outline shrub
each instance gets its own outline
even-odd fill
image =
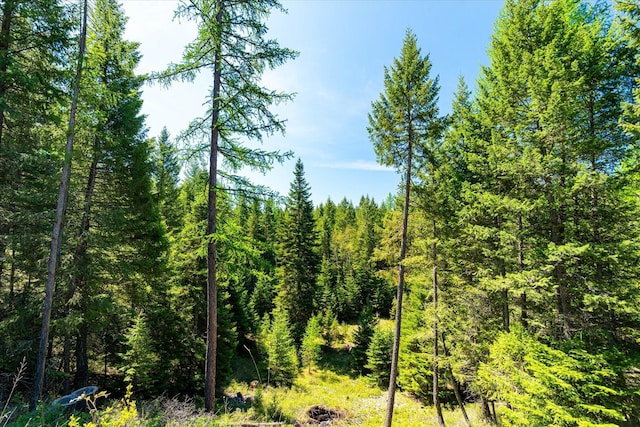
[[[389,379],[391,368],[391,361],[393,341],[393,332],[379,327],[376,327],[371,340],[371,343],[366,353],[367,357],[367,363],[365,366],[370,372],[369,376],[379,387],[387,388],[389,384]]]

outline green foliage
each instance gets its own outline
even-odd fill
[[[135,384],[137,389],[143,392],[151,389],[154,381],[153,374],[161,368],[158,364],[159,359],[154,350],[148,323],[143,313],[139,313],[134,319],[132,324],[124,336],[126,352],[122,356],[123,366],[125,370],[125,380],[129,383]]]
[[[376,383],[379,387],[388,388],[391,368],[391,362],[393,339],[393,332],[378,325],[375,329],[369,347],[366,352],[367,360],[365,367],[369,372],[368,377]]]
[[[321,334],[327,345],[331,346],[339,337],[339,323],[337,317],[331,308],[325,310],[320,314],[319,319]]]
[[[301,345],[301,354],[302,366],[307,366],[311,373],[312,366],[316,366],[321,359],[323,339],[321,333],[320,321],[318,316],[313,316],[307,323]]]
[[[501,410],[506,425],[556,426],[615,426],[626,418],[619,400],[622,395],[616,374],[601,355],[593,355],[582,349],[576,349],[566,352],[542,343],[520,328],[515,328],[509,333],[501,333],[491,347],[488,361],[480,365],[474,387],[486,394],[492,399],[508,403]]]
[[[291,184],[290,190],[286,200],[284,216],[278,230],[278,268],[280,280],[278,287],[277,306],[290,316],[290,323],[293,327],[292,334],[296,342],[300,342],[304,331],[304,327],[315,311],[314,303],[319,260],[317,250],[317,236],[313,214],[313,205],[310,199],[311,195],[309,185],[304,176],[304,170],[302,162],[298,159],[294,172],[294,180]]]
[[[430,145],[435,143],[442,131],[444,123],[438,116],[437,102],[439,89],[438,79],[430,76],[432,64],[428,55],[422,56],[414,33],[407,29],[400,56],[395,58],[392,66],[384,69],[384,90],[379,100],[372,103],[372,111],[369,115],[368,131],[379,162],[385,165],[394,167],[400,172],[405,172],[407,168],[411,169],[412,160],[419,167],[422,162],[428,162]]]
[[[368,357],[367,352],[370,346],[376,328],[377,322],[370,309],[365,309],[360,316],[358,324],[353,336],[353,348],[351,349],[352,367],[355,371],[363,375],[367,373],[365,369]]]
[[[267,331],[264,335],[264,343],[261,345],[265,348],[267,358],[269,381],[282,386],[291,386],[298,372],[298,361],[296,348],[290,330],[288,318],[288,314],[280,309],[276,309],[274,313],[273,320],[268,325],[262,324],[263,331]]]

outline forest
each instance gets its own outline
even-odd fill
[[[271,12],[285,10],[278,0],[185,0],[177,3],[176,15],[195,23],[198,31],[178,62],[151,74],[138,75],[139,43],[124,38],[127,19],[119,0],[2,0],[0,10],[0,426],[47,425],[67,426],[300,425],[577,426],[640,426],[640,3],[636,0],[506,0],[488,47],[488,60],[472,86],[460,78],[450,115],[438,111],[439,81],[413,30],[407,28],[400,52],[384,70],[384,89],[371,104],[367,132],[379,163],[397,170],[401,185],[387,199],[329,200],[314,206],[303,163],[294,153],[269,150],[267,136],[285,132],[286,119],[272,112],[279,102],[295,102],[294,96],[264,87],[260,76],[299,55],[268,37],[267,20]],[[211,94],[202,114],[178,135],[149,135],[141,109],[143,85],[192,81],[199,73],[210,79]],[[281,195],[242,176],[245,170],[265,171],[297,158],[288,194]],[[80,396],[71,410],[59,398],[94,384],[101,391]]]

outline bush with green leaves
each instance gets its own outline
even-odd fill
[[[367,357],[367,363],[364,367],[370,371],[369,377],[379,386],[384,388],[388,388],[391,368],[391,362],[393,339],[393,335],[392,331],[383,328],[379,326],[375,328],[370,345],[366,353]]]
[[[266,354],[269,376],[269,381],[279,385],[288,386],[292,385],[294,380],[298,373],[298,364],[297,353],[289,325],[287,312],[281,309],[275,309],[272,322],[264,321],[261,328],[262,342],[260,346]]]
[[[595,355],[579,348],[563,351],[541,342],[519,327],[514,327],[510,333],[502,332],[491,346],[487,362],[480,365],[474,387],[492,400],[506,402],[499,411],[505,426],[547,426],[614,427],[626,419],[622,403],[624,396],[620,390],[619,377],[602,355]]]
[[[313,365],[317,365],[321,359],[322,354],[322,350],[321,346],[324,341],[321,334],[320,322],[318,316],[313,316],[307,324],[303,337],[301,347],[301,357],[303,366],[307,366],[310,372]]]
[[[357,328],[354,333],[353,342],[354,345],[351,351],[352,361],[351,359],[353,370],[362,374],[368,372],[365,367],[367,363],[367,352],[372,340],[377,322],[371,310],[367,308],[362,313],[359,320]]]

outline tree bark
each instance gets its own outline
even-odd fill
[[[462,396],[459,383],[454,376],[450,364],[447,364],[447,369],[452,382],[456,399],[461,409],[464,418],[467,425],[471,427],[471,424],[467,414]],[[451,356],[446,345],[445,334],[443,331],[442,335],[442,343],[445,356],[447,357]]]
[[[216,279],[217,257],[217,249],[215,239],[217,224],[216,218],[217,212],[217,160],[219,141],[220,96],[222,72],[222,61],[220,49],[221,41],[217,35],[214,63],[214,80],[212,96],[212,114],[210,151],[207,235],[208,242],[207,247],[207,343],[205,363],[205,411],[214,412],[215,402],[217,335],[217,283]],[[223,2],[219,0],[216,3],[216,24],[220,27],[222,23]]]
[[[437,264],[437,230],[435,218],[432,222],[433,241],[432,246],[432,260],[433,266],[432,275],[433,297],[434,318],[433,325],[434,336],[433,351],[433,401],[438,420],[438,425],[441,427],[445,427],[445,424],[440,403],[439,394],[438,349],[438,287]]]
[[[74,388],[79,389],[87,386],[89,378],[88,356],[87,352],[88,336],[88,325],[85,320],[80,324],[76,342],[76,371],[74,379]]]
[[[401,246],[399,260],[398,282],[396,300],[395,325],[390,377],[388,395],[388,402],[384,427],[391,427],[394,407],[396,387],[396,382],[398,370],[398,361],[400,342],[402,307],[402,302],[404,290],[404,281],[405,271],[404,260],[406,255],[407,245],[407,233],[409,210],[411,179],[413,148],[410,131],[409,138],[407,164],[407,168],[405,176],[404,203],[401,236]]]
[[[30,396],[29,411],[35,410],[41,395],[45,371],[46,353],[46,345],[48,340],[52,305],[55,286],[55,276],[62,239],[63,221],[67,205],[70,179],[74,137],[75,133],[75,120],[80,82],[82,73],[86,41],[86,33],[88,9],[88,0],[84,0],[83,7],[82,24],[79,45],[78,59],[74,81],[72,100],[68,124],[65,154],[56,210],[56,217],[53,229],[49,261],[47,268],[47,278],[43,311],[43,316],[37,358],[37,362]]]
[[[5,123],[5,100],[9,86],[7,73],[8,69],[10,41],[11,33],[11,25],[13,18],[15,4],[13,0],[5,0],[2,10],[2,21],[0,24],[0,145],[2,147]],[[2,276],[5,258],[6,243],[4,234],[10,227],[6,224],[0,224],[0,289],[2,289]]]
[[[65,332],[64,342],[63,347],[63,373],[65,374],[63,380],[63,394],[65,395],[70,394],[71,390],[71,383],[70,378],[71,374],[70,359],[70,353],[71,341],[69,333]]]
[[[100,139],[96,136],[94,140],[92,163],[91,162],[87,184],[85,191],[83,214],[80,227],[79,237],[74,256],[74,261],[77,271],[71,280],[72,286],[70,292],[69,301],[73,298],[75,292],[79,289],[81,301],[79,308],[82,318],[76,340],[76,371],[74,381],[74,387],[79,388],[87,386],[89,374],[88,369],[88,325],[86,320],[88,309],[88,264],[89,234],[91,222],[91,217],[92,203],[96,180],[101,147]]]

